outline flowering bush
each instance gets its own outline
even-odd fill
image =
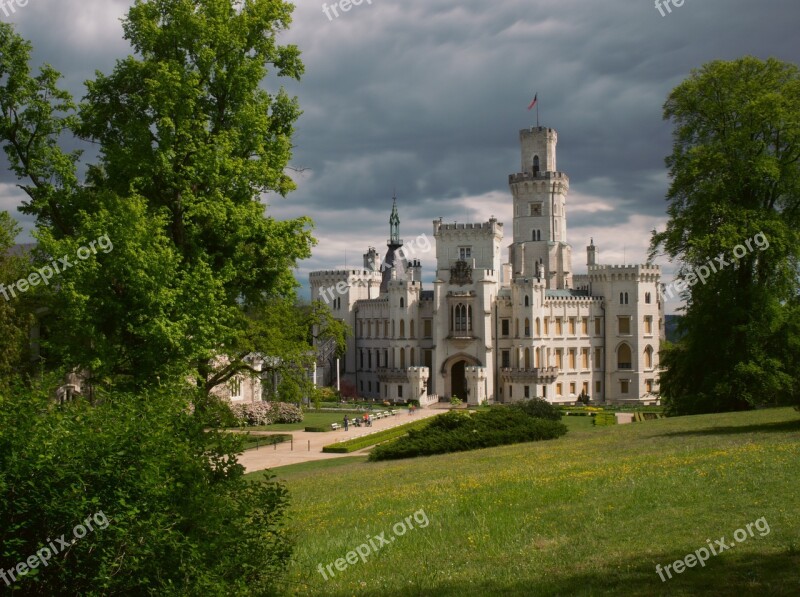
[[[254,402],[252,403],[237,403],[231,404],[231,409],[240,426],[256,426],[269,425],[275,423],[293,423],[302,422],[303,418],[302,410],[298,407],[291,404],[279,402]]]

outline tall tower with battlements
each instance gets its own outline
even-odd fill
[[[572,287],[571,246],[567,243],[566,199],[569,189],[569,177],[556,169],[557,131],[543,126],[520,130],[521,162],[521,171],[509,176],[509,184],[513,199],[514,218],[513,231],[513,244],[509,246],[509,259],[514,277],[537,277],[548,289],[563,289]]]

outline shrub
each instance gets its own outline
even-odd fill
[[[428,426],[421,430],[411,430],[407,436],[392,442],[378,446],[371,452],[369,459],[373,461],[405,458],[470,450],[524,442],[558,438],[568,430],[561,422],[532,417],[520,409],[510,408],[499,408],[467,415],[450,413],[438,417]]]
[[[10,569],[37,552],[51,538],[72,534],[72,528],[88,517],[102,512],[109,521],[51,559],[50,565],[18,578],[11,592],[23,595],[277,595],[279,577],[290,557],[290,542],[284,524],[289,499],[285,488],[268,477],[264,482],[247,479],[237,458],[245,439],[239,434],[212,431],[201,407],[189,414],[189,397],[166,388],[146,394],[106,394],[93,406],[80,399],[58,406],[45,392],[17,389],[12,395],[0,391],[0,555],[0,568]]]
[[[230,407],[240,426],[260,426],[269,425],[275,423],[295,423],[302,422],[304,416],[301,408],[295,405],[282,402],[253,402],[251,403],[234,403]]]
[[[309,426],[304,429],[307,432],[325,432],[330,431],[330,428],[321,427],[313,426]]]
[[[450,400],[450,404],[453,405],[457,405],[455,406],[462,404],[462,400],[459,398],[455,396],[452,396]]]
[[[538,397],[512,404],[512,408],[518,409],[532,417],[549,420],[559,421],[561,417],[559,409],[544,399]]]
[[[405,435],[414,429],[421,429],[429,425],[444,415],[440,415],[433,418],[423,419],[407,424],[383,430],[364,436],[325,446],[322,451],[328,453],[349,453],[355,451],[386,441],[398,438]]]
[[[605,426],[616,425],[616,418],[614,413],[597,413],[593,419],[593,424],[596,426]]]

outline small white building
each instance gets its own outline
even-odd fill
[[[493,217],[482,223],[446,223],[441,219],[433,221],[436,256],[436,273],[432,289],[423,290],[421,262],[413,257],[428,240],[425,234],[405,245],[399,234],[399,218],[395,201],[390,218],[390,237],[382,264],[374,247],[366,251],[363,268],[310,273],[312,299],[326,302],[338,318],[347,322],[354,332],[340,366],[342,379],[351,380],[362,397],[394,401],[417,399],[423,404],[456,396],[475,405],[485,401],[506,403],[539,396],[555,403],[574,403],[583,391],[595,403],[655,403],[659,362],[658,353],[663,331],[663,302],[660,293],[660,268],[653,265],[601,265],[593,241],[586,249],[587,275],[573,274],[571,246],[567,241],[566,201],[570,179],[556,168],[557,132],[551,128],[536,127],[520,131],[521,171],[509,176],[514,215],[507,261],[503,262],[504,225]]]

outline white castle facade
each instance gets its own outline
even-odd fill
[[[354,384],[360,397],[394,401],[418,400],[424,405],[456,396],[471,404],[512,402],[540,396],[554,403],[574,403],[582,393],[595,403],[655,403],[664,316],[658,265],[600,265],[593,241],[587,248],[587,275],[573,274],[571,246],[567,242],[566,200],[569,188],[568,176],[556,168],[557,132],[551,128],[537,127],[520,131],[521,171],[508,177],[513,203],[513,239],[503,262],[504,225],[493,217],[484,223],[445,223],[440,219],[433,222],[437,268],[431,289],[423,289],[421,261],[412,259],[399,234],[399,219],[395,203],[391,214],[388,251],[382,264],[374,247],[367,250],[362,268],[310,273],[312,300],[322,300],[332,307],[334,316],[349,323],[353,333],[338,373]],[[336,378],[329,365],[322,373],[325,380]]]

